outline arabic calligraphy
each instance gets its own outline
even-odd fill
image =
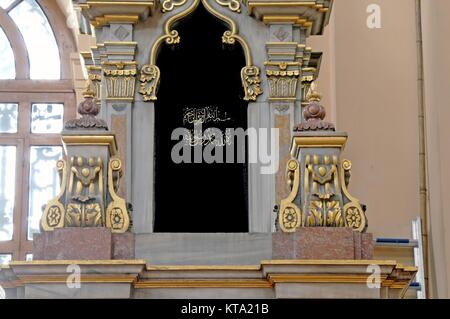
[[[202,124],[206,123],[215,122],[215,123],[220,122],[226,122],[232,119],[228,117],[226,111],[223,116],[217,107],[208,106],[201,108],[193,108],[187,107],[183,109],[183,125],[189,124],[202,123]]]
[[[195,146],[205,146],[211,144],[217,147],[222,147],[228,145],[232,145],[233,141],[233,136],[228,128],[224,134],[217,134],[211,131],[206,131],[202,134],[195,134],[193,130],[189,133],[184,135],[184,141],[186,141],[187,145],[194,147]]]

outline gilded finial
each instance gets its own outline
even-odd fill
[[[83,97],[86,98],[94,98],[95,94],[93,90],[91,89],[91,85],[90,81],[87,81],[86,83],[85,90],[83,92]]]
[[[303,111],[303,116],[304,120],[293,128],[295,132],[312,131],[335,131],[335,127],[333,123],[325,122],[324,120],[326,113],[325,109],[320,103],[322,96],[316,90],[316,85],[314,81],[310,86],[309,92],[307,96],[308,104]]]
[[[322,96],[316,89],[316,85],[315,81],[313,81],[310,87],[309,91],[307,95],[307,101],[310,102],[320,102],[322,98]]]
[[[67,121],[65,124],[65,129],[70,130],[82,129],[99,130],[108,130],[107,123],[103,120],[96,117],[100,111],[100,105],[97,104],[95,100],[95,94],[91,88],[90,81],[87,81],[85,90],[83,93],[84,99],[79,105],[77,109],[78,113],[81,117]]]

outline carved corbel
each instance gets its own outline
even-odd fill
[[[130,220],[125,200],[117,195],[117,191],[119,187],[119,183],[122,170],[122,164],[120,160],[116,158],[112,158],[109,163],[108,172],[108,187],[109,195],[111,200],[107,208],[106,213],[106,227],[111,229],[112,233],[123,233],[127,231],[130,225]]]
[[[160,77],[160,72],[159,68],[155,65],[144,65],[141,70],[140,81],[141,82],[139,92],[143,97],[143,101],[154,101],[158,99],[156,95],[159,83]]]
[[[367,219],[364,211],[358,199],[352,196],[347,189],[350,176],[350,172],[352,167],[352,163],[348,160],[343,160],[342,165],[341,181],[343,194],[344,194],[344,199],[346,203],[344,207],[345,222],[346,226],[352,228],[357,231],[362,232],[367,228]]]
[[[278,217],[280,229],[284,232],[295,232],[303,223],[302,219],[303,219],[302,211],[300,209],[294,202],[298,194],[300,185],[300,165],[298,161],[293,159],[288,162],[287,167],[287,178],[288,184],[290,188],[290,193],[287,198],[282,200],[280,206],[279,217]]]
[[[260,84],[261,82],[259,74],[260,74],[259,68],[255,66],[247,66],[242,69],[241,74],[242,84],[244,88],[245,95],[243,100],[250,101],[256,101],[257,97],[262,94],[262,90]]]
[[[66,192],[67,170],[67,166],[65,160],[59,160],[56,166],[60,177],[61,183],[61,188],[59,194],[53,199],[49,201],[44,210],[40,223],[41,227],[43,231],[52,231],[56,228],[60,228],[64,227],[65,212],[64,203],[64,197]]]

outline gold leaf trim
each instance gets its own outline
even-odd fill
[[[58,160],[56,167],[60,175],[61,181],[61,185],[59,194],[55,198],[48,202],[48,203],[41,218],[41,226],[44,231],[52,231],[56,228],[60,228],[64,227],[65,211],[63,204],[61,203],[61,199],[65,193],[66,189],[67,173],[67,163],[63,160]],[[54,220],[54,223],[50,222]]]

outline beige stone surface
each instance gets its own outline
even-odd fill
[[[381,6],[382,18],[382,29],[369,29],[366,24],[366,20],[369,15],[366,11],[368,5],[374,2],[369,0],[350,0],[346,1],[335,1],[331,21],[323,37],[311,37],[307,43],[316,51],[325,51],[317,88],[324,93],[323,102],[328,112],[328,119],[336,121],[337,129],[349,132],[349,139],[344,156],[353,162],[350,192],[368,206],[369,232],[374,233],[374,237],[411,237],[411,220],[419,215],[418,126],[417,71],[415,28],[415,4],[413,0],[401,0],[397,1],[383,0],[376,2]]]
[[[450,234],[448,230],[450,226],[450,197],[446,194],[450,188],[450,166],[448,162],[450,151],[448,144],[448,139],[450,135],[450,127],[448,123],[450,116],[449,104],[450,100],[450,92],[449,88],[450,78],[450,44],[448,40],[448,31],[450,27],[450,2],[445,0],[423,0],[422,9],[423,29],[425,93],[425,109],[426,125],[429,195],[430,193],[429,210],[430,221],[428,227],[430,248],[431,276],[431,295],[440,298],[450,298]]]
[[[411,237],[411,220],[420,214],[419,172],[418,79],[415,0],[380,0],[382,28],[371,30],[366,27],[366,7],[374,1],[366,0],[335,1],[331,21],[323,36],[308,38],[308,44],[316,51],[324,51],[318,86],[324,95],[323,101],[328,113],[328,119],[336,122],[338,129],[349,131],[349,141],[345,154],[353,163],[351,192],[368,205],[369,230],[376,237]],[[446,161],[450,152],[446,144],[450,131],[447,121],[450,117],[448,106],[450,98],[448,87],[450,80],[450,46],[446,40],[449,25],[450,3],[445,0],[422,0],[422,26],[423,30],[425,103],[427,176],[429,197],[428,212],[429,220],[427,229],[430,253],[430,296],[445,298],[449,296],[450,278],[450,261],[449,234],[444,230],[450,226],[448,208],[450,199],[445,194],[449,187],[449,166]]]

